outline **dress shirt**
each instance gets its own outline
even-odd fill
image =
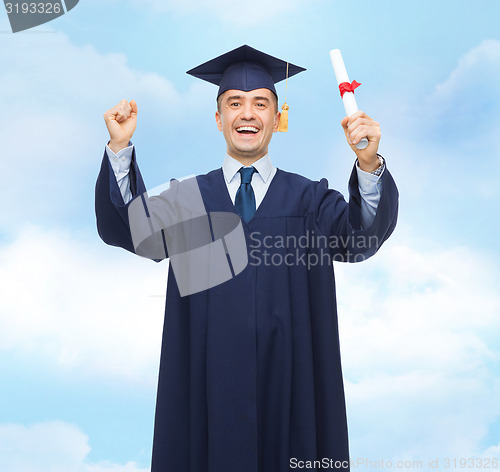
[[[381,177],[385,169],[378,176],[361,170],[357,161],[356,168],[361,199],[361,224],[364,229],[368,228],[374,220],[381,194]],[[116,154],[106,145],[106,152],[118,183],[124,202],[128,203],[132,198],[129,182],[129,170],[132,157],[133,145],[131,144]],[[253,176],[251,184],[255,194],[256,208],[258,208],[264,197],[275,174],[277,169],[271,162],[269,154],[267,154],[252,164],[258,170]],[[237,191],[241,182],[241,176],[238,171],[243,166],[237,160],[226,154],[222,167],[223,173],[229,194],[234,205]]]
[[[258,171],[252,175],[251,185],[254,192],[257,209],[260,205],[277,170],[272,164],[268,153],[267,154],[255,162],[251,165]],[[223,173],[230,197],[234,205],[236,195],[241,183],[241,174],[238,172],[242,165],[239,161],[226,154],[222,167]]]

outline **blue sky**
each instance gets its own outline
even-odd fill
[[[108,135],[101,115],[123,98],[137,100],[140,116],[134,140],[143,174],[150,188],[176,177],[205,172],[221,165],[226,148],[214,120],[216,87],[190,78],[184,71],[245,43],[308,69],[289,81],[290,132],[274,135],[269,154],[276,166],[317,179],[324,177],[344,194],[354,158],[340,127],[343,111],[328,53],[330,49],[341,48],[351,78],[363,84],[356,92],[359,107],[382,124],[381,150],[401,192],[398,229],[375,257],[359,265],[335,265],[352,456],[384,460],[475,457],[500,458],[500,347],[500,294],[498,230],[500,155],[499,149],[500,65],[499,3],[495,0],[395,2],[362,0],[347,6],[335,0],[254,1],[244,9],[233,1],[81,0],[77,7],[55,21],[23,33],[10,34],[6,13],[0,11],[0,80],[2,110],[0,124],[3,202],[0,220],[0,374],[0,470],[20,472],[145,472],[149,467],[167,264],[157,265],[106,245],[97,238],[93,208],[93,188]],[[284,84],[279,84],[280,104],[284,97]]]

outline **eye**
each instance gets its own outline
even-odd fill
[[[240,105],[240,103],[238,102],[233,102],[229,105],[231,106],[235,106],[235,107]]]
[[[257,103],[257,107],[265,108],[265,104],[263,103]]]

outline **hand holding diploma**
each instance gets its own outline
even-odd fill
[[[370,172],[379,167],[379,161],[377,155],[379,141],[381,136],[379,124],[363,112],[359,111],[357,105],[354,95],[354,90],[359,84],[354,80],[351,84],[339,49],[335,49],[329,52],[332,63],[347,116],[341,122],[348,142],[352,149],[358,157],[360,168],[365,171]]]
[[[377,155],[378,148],[381,135],[379,123],[375,121],[363,112],[359,111],[349,117],[347,116],[341,121],[347,140],[351,148],[356,154],[358,158],[360,168],[364,171],[371,172],[379,167],[380,162]],[[365,137],[368,139],[368,146],[363,149],[358,149],[356,145]]]

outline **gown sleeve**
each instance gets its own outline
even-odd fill
[[[398,210],[398,200],[399,194],[395,183],[387,167],[380,178],[381,186],[381,196],[373,221],[367,228],[363,229],[361,222],[361,205],[362,199],[360,194],[356,169],[352,171],[349,182],[349,203],[347,203],[341,193],[328,187],[326,178],[316,183],[315,194],[315,213],[316,223],[321,233],[328,238],[333,260],[345,262],[359,262],[372,256],[390,236],[396,226]]]
[[[134,146],[130,142],[128,146],[115,153],[106,144],[106,152],[117,182],[119,188],[123,198],[124,203],[127,203],[133,198],[130,189],[130,183],[129,174]]]
[[[95,209],[98,234],[104,242],[110,245],[121,247],[131,252],[135,253],[129,224],[128,209],[132,202],[146,192],[146,188],[136,162],[135,149],[134,149],[129,173],[130,179],[130,190],[133,197],[131,201],[125,204],[106,152],[105,151],[95,189]]]

